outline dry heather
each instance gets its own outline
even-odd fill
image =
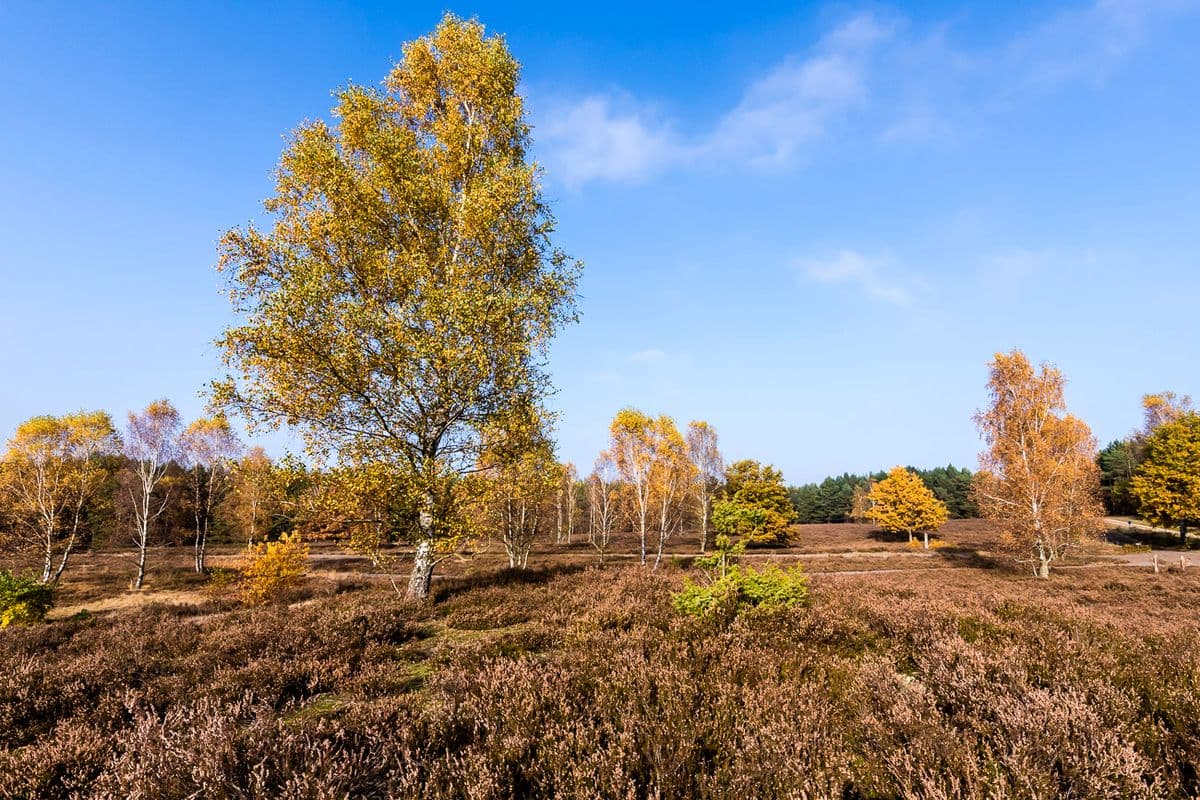
[[[1196,616],[1200,571],[1165,575],[1106,567],[1072,571],[1045,583],[1001,571],[970,568],[873,575],[815,575],[808,609],[744,616],[728,626],[676,616],[668,597],[683,573],[568,567],[546,572],[485,574],[445,581],[431,605],[402,605],[381,590],[357,585],[297,605],[244,609],[225,599],[194,606],[158,606],[4,632],[0,654],[0,797],[57,798],[618,797],[622,798],[1185,797],[1200,792],[1200,671]]]

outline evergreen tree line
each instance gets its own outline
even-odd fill
[[[865,520],[865,498],[872,485],[888,476],[884,470],[869,474],[844,474],[825,478],[822,482],[789,487],[788,492],[799,523],[834,523]],[[969,469],[956,467],[952,465],[923,470],[909,467],[947,508],[951,517],[957,519],[978,517],[978,511],[970,496],[973,474]]]

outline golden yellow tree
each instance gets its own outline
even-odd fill
[[[1144,427],[1142,433],[1143,437],[1148,437],[1161,425],[1174,422],[1189,414],[1195,414],[1192,398],[1187,395],[1179,396],[1173,390],[1143,395],[1142,402],[1144,414]]]
[[[552,442],[545,428],[544,414],[533,409],[517,409],[492,425],[485,436],[485,448],[479,460],[479,470],[471,480],[476,520],[482,529],[502,542],[511,568],[526,569],[531,548],[548,527],[556,495],[562,487]]]
[[[686,442],[671,416],[661,415],[650,424],[652,460],[649,476],[651,501],[655,509],[658,531],[654,569],[659,566],[663,556],[665,543],[676,530],[682,526],[683,505],[689,489],[694,485],[696,468],[689,458]]]
[[[981,515],[999,524],[1002,543],[1019,553],[1018,560],[1033,562],[1036,576],[1048,578],[1051,564],[1086,536],[1099,534],[1102,528],[1096,443],[1086,423],[1066,413],[1063,376],[1057,368],[1045,364],[1037,372],[1022,352],[1015,350],[1006,354],[998,352],[991,363],[988,387],[991,406],[974,417],[988,449],[980,456],[980,468],[972,487]]]
[[[27,546],[37,550],[42,566],[40,580],[44,583],[56,583],[65,569],[85,527],[88,507],[109,475],[106,457],[115,454],[121,444],[109,414],[98,411],[69,414],[59,417],[46,415],[35,417],[19,425],[0,463],[0,505],[11,520],[14,534]]]
[[[310,122],[295,132],[281,160],[274,197],[265,204],[275,221],[269,232],[253,228],[230,231],[222,240],[219,267],[229,278],[229,294],[240,319],[218,342],[232,374],[213,388],[217,403],[241,413],[259,427],[300,429],[313,460],[353,465],[385,462],[397,480],[396,492],[414,492],[420,508],[412,528],[400,532],[413,544],[413,564],[407,591],[413,597],[427,596],[438,550],[449,546],[456,536],[444,512],[455,507],[458,479],[475,467],[482,448],[481,433],[492,418],[523,402],[536,402],[551,388],[544,366],[549,341],[561,326],[574,320],[579,265],[551,244],[554,220],[540,188],[539,168],[528,156],[531,139],[519,86],[520,68],[501,37],[487,35],[482,24],[447,15],[432,34],[411,43],[381,89],[350,87],[338,92],[333,124]]]
[[[1200,524],[1200,414],[1184,413],[1168,421],[1163,421],[1153,427],[1153,431],[1144,442],[1143,460],[1131,481],[1131,490],[1138,502],[1140,515],[1155,524],[1165,526],[1179,526],[1181,543],[1186,546],[1188,524]]]
[[[906,533],[911,543],[915,533],[922,532],[925,549],[929,548],[929,534],[942,526],[949,517],[948,509],[924,483],[918,475],[903,467],[897,466],[888,473],[887,477],[873,485],[870,490],[865,515],[884,530],[897,533]]]
[[[231,491],[227,499],[230,514],[240,526],[247,539],[247,546],[252,547],[260,534],[266,535],[279,509],[279,495],[274,464],[261,446],[254,446],[231,466]]]
[[[652,473],[656,456],[653,429],[655,420],[637,409],[627,408],[618,412],[610,426],[610,446],[608,450],[622,483],[622,498],[626,504],[627,514],[639,534],[641,565],[647,564],[647,535],[652,503]]]

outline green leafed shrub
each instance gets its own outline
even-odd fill
[[[734,616],[746,610],[754,608],[769,610],[787,608],[807,603],[808,579],[800,566],[784,569],[771,565],[762,570],[732,566],[720,577],[706,586],[689,580],[682,591],[673,596],[674,607],[681,613],[698,616],[714,614]]]
[[[53,604],[53,588],[49,585],[41,583],[30,577],[21,577],[9,571],[0,571],[0,629],[15,623],[29,623],[42,621]]]

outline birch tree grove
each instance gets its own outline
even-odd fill
[[[323,462],[390,464],[397,476],[397,492],[413,493],[420,508],[411,527],[399,532],[415,547],[407,594],[426,597],[438,551],[452,541],[444,511],[459,503],[455,487],[480,459],[481,432],[491,419],[522,403],[535,404],[550,388],[544,366],[547,344],[560,327],[575,319],[576,284],[581,266],[551,244],[554,220],[542,196],[538,167],[527,158],[531,135],[518,87],[520,68],[501,37],[486,35],[482,24],[447,15],[432,34],[405,46],[402,59],[378,90],[354,86],[338,91],[333,123],[309,122],[295,131],[281,159],[275,195],[265,203],[275,222],[270,230],[234,229],[221,241],[220,262],[239,321],[218,342],[232,375],[213,386],[216,403],[245,415],[257,427],[291,426],[302,432],[311,455]]]
[[[169,487],[159,491],[169,465],[179,455],[178,442],[180,417],[176,409],[166,400],[160,400],[152,403],[141,412],[129,414],[124,448],[131,473],[126,489],[128,493],[134,523],[133,540],[137,550],[135,576],[130,587],[140,591],[144,582],[150,531],[169,503],[171,493]]]
[[[241,444],[226,418],[221,415],[195,420],[184,431],[180,439],[181,458],[188,469],[195,524],[194,555],[194,568],[197,573],[204,573],[207,540],[214,510],[224,499],[232,488],[231,471],[233,460],[240,453]]]
[[[988,384],[991,406],[974,417],[988,449],[980,456],[980,468],[972,489],[982,515],[999,523],[1004,542],[1018,552],[1020,560],[1032,562],[1037,577],[1048,578],[1051,564],[1085,536],[1098,534],[1102,528],[1095,440],[1085,423],[1066,413],[1063,391],[1065,382],[1061,372],[1049,364],[1036,371],[1022,352],[1015,350],[1007,354],[997,354],[991,364]]]
[[[714,428],[705,421],[691,421],[688,426],[686,437],[687,455],[693,467],[693,479],[690,489],[694,501],[700,532],[700,553],[706,552],[712,500],[724,477],[724,461],[719,449],[718,437]]]
[[[98,411],[69,414],[61,417],[47,416],[35,417],[19,425],[0,463],[0,492],[17,536],[28,546],[37,551],[42,565],[40,580],[43,584],[58,582],[82,534],[88,508],[110,473],[103,460],[115,453],[121,443],[108,413]]]

